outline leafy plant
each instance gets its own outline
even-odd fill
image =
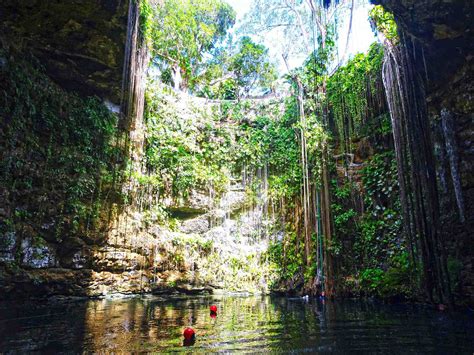
[[[0,145],[3,153],[1,159],[2,185],[8,186],[11,198],[12,224],[14,229],[19,228],[26,223],[38,233],[45,233],[60,240],[66,235],[84,235],[98,230],[101,207],[107,203],[106,196],[121,196],[112,182],[119,180],[119,174],[115,174],[115,162],[122,159],[123,147],[111,143],[119,134],[117,130],[117,116],[109,111],[97,97],[83,98],[63,90],[46,76],[42,67],[33,57],[26,54],[19,55],[12,50],[8,55],[1,50],[0,55],[9,58],[7,67],[0,72],[0,130],[3,136]]]
[[[381,74],[383,55],[383,48],[380,44],[374,43],[366,54],[357,54],[344,66],[339,68],[328,80],[327,84],[328,100],[331,115],[334,120],[338,136],[338,141],[344,152],[351,152],[350,142],[355,138],[370,132],[364,132],[365,127],[371,120],[371,118],[376,117],[380,114],[378,107],[382,106],[383,104],[376,105],[368,103],[376,101],[383,102],[384,98],[382,91],[382,78]]]
[[[230,71],[234,72],[238,86],[242,89],[244,93],[248,94],[252,88],[256,86],[263,87],[269,87],[276,78],[276,70],[273,64],[270,63],[268,55],[268,49],[263,46],[264,45],[254,43],[250,37],[242,37],[240,40],[238,52],[231,58]]]
[[[375,5],[372,9],[369,14],[369,19],[371,23],[372,29],[376,32],[380,32],[392,45],[396,45],[399,41],[397,29],[393,14],[387,11],[380,5]]]
[[[141,8],[141,14],[145,19],[142,30],[147,37],[152,49],[152,54],[155,58],[155,63],[159,65],[163,71],[168,70],[176,88],[180,84],[187,88],[192,88],[199,82],[207,68],[208,64],[205,59],[226,35],[229,28],[233,26],[236,16],[235,12],[230,5],[220,0],[197,1],[185,0],[169,0],[152,4],[147,0]],[[182,84],[178,82],[180,76],[183,80]]]

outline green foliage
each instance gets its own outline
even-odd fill
[[[347,208],[344,206],[345,202],[350,201],[352,197],[354,192],[357,191],[357,186],[353,183],[346,182],[344,185],[340,186],[337,185],[337,181],[333,179],[332,183],[334,199],[334,203],[330,206],[334,215],[334,222],[336,231],[335,235],[346,235],[350,233],[354,228],[354,219],[357,214],[353,208]]]
[[[269,260],[274,266],[278,275],[279,281],[283,280],[285,281],[294,279],[299,274],[301,274],[304,269],[303,254],[303,247],[297,249],[297,241],[298,237],[290,225],[287,225],[287,229],[285,235],[285,239],[281,242],[275,242],[269,245],[268,252],[268,256]]]
[[[172,95],[158,85],[152,86],[147,94],[146,124],[147,128],[146,160],[149,173],[145,176],[134,176],[142,184],[155,186],[164,196],[186,197],[191,189],[212,190],[217,196],[227,188],[229,176],[240,177],[244,169],[250,174],[254,174],[256,170],[265,166],[268,168],[268,192],[269,198],[279,202],[280,198],[291,198],[298,195],[301,181],[301,168],[299,164],[299,150],[298,143],[295,139],[297,130],[292,101],[287,103],[287,109],[281,118],[281,103],[277,102],[261,105],[244,101],[230,104],[225,102],[212,108],[197,107],[186,113],[181,112],[174,104]],[[260,186],[256,180],[254,185],[248,185],[248,203],[253,204]]]
[[[279,111],[272,115],[267,115],[257,116],[253,122],[243,123],[237,141],[239,147],[236,158],[238,159],[239,165],[245,165],[248,169],[253,169],[267,165],[269,170],[269,196],[277,200],[283,197],[289,198],[298,194],[301,175],[301,168],[299,164],[299,146],[295,139],[296,135],[295,118],[291,108],[293,103],[289,102],[286,110],[282,118],[278,118]]]
[[[139,26],[140,34],[143,39],[144,43],[149,46],[151,45],[151,39],[152,33],[151,33],[153,25],[153,8],[151,4],[150,5],[150,0],[140,0],[138,5],[140,13],[139,20]],[[133,0],[136,1],[138,0]]]
[[[390,259],[390,265],[386,271],[380,268],[368,268],[361,271],[359,277],[360,287],[363,294],[376,296],[384,298],[388,298],[397,297],[407,299],[411,299],[418,293],[418,288],[414,281],[417,277],[414,266],[410,263],[408,253],[403,252]]]
[[[167,281],[167,286],[170,288],[175,288],[177,285],[177,281],[175,280],[171,280]]]
[[[230,69],[235,75],[237,83],[247,95],[253,87],[258,86],[263,88],[271,86],[272,82],[276,80],[276,70],[273,64],[269,63],[268,50],[264,45],[254,43],[250,37],[241,37],[239,44],[239,49],[236,55],[232,56]]]
[[[382,34],[389,43],[395,46],[399,41],[397,30],[397,26],[395,22],[393,14],[387,11],[380,5],[375,5],[372,9],[369,14],[369,18],[373,30]]]
[[[381,287],[384,274],[383,270],[379,268],[369,268],[363,270],[360,274],[360,288],[368,293],[374,293]]]
[[[172,195],[186,197],[191,187],[204,189],[211,186],[217,191],[221,191],[227,183],[226,168],[231,147],[230,131],[220,127],[213,117],[204,112],[198,114],[201,120],[196,120],[192,117],[181,117],[168,96],[156,85],[148,94],[146,118],[147,122],[147,142],[146,151],[147,163],[154,179]]]
[[[334,233],[333,238],[327,248],[338,261],[340,275],[347,275],[347,282],[358,278],[360,282],[360,289],[363,294],[384,297],[398,297],[411,298],[418,290],[417,277],[413,271],[414,267],[408,260],[407,244],[402,235],[396,161],[393,151],[386,151],[382,153],[375,153],[366,163],[360,172],[362,185],[344,179],[332,180],[332,202],[331,209],[334,220]],[[357,196],[364,196],[364,212],[356,212],[356,202]],[[357,289],[357,285],[350,285],[351,292]]]
[[[170,68],[181,71],[185,86],[192,88],[197,84],[197,80],[205,69],[206,63],[205,58],[227,34],[227,30],[235,23],[235,12],[230,5],[220,0],[193,1],[189,0],[168,0],[163,2],[158,2],[149,10],[149,5],[143,6],[142,13],[146,14],[145,26],[148,40],[151,45],[153,54],[156,58],[156,63],[160,65],[163,70]]]
[[[355,243],[354,248],[358,251],[361,262],[365,265],[371,266],[376,265],[381,260],[391,257],[404,250],[406,246],[401,236],[401,226],[400,205],[398,194],[398,187],[396,162],[393,151],[376,154],[372,157],[362,171],[362,180],[365,193],[365,204],[367,211],[361,219],[361,230],[360,237]]]
[[[398,197],[398,187],[396,162],[393,151],[375,154],[361,171],[363,187],[365,194],[364,203],[366,212],[357,218],[356,229],[352,229],[356,236],[352,248],[354,255],[353,262],[364,269],[359,272],[360,289],[363,294],[372,295],[384,298],[394,297],[413,298],[418,291],[418,276],[415,272],[415,267],[409,257],[407,245],[401,234],[400,203]],[[344,222],[348,211],[335,216]],[[339,190],[338,197],[347,197],[347,191]]]
[[[306,90],[307,101],[306,106],[315,104],[319,102],[319,105],[324,97],[317,96],[322,93],[322,89],[328,79],[328,69],[334,58],[336,41],[335,43],[335,25],[328,25],[324,45],[322,42],[322,38],[318,36],[318,46],[308,57],[301,68],[296,71],[299,75]],[[310,107],[313,111],[317,109],[316,107]]]
[[[366,204],[373,209],[375,214],[383,213],[385,208],[390,202],[395,201],[398,194],[397,167],[394,151],[387,151],[387,152],[376,154],[372,157],[362,171],[362,180],[366,194]]]
[[[65,229],[77,234],[81,232],[86,234],[95,227],[107,192],[113,190],[114,170],[114,163],[121,152],[119,147],[112,144],[112,140],[116,133],[117,116],[109,112],[99,99],[93,97],[82,98],[64,91],[55,84],[44,74],[40,64],[30,57],[32,64],[24,59],[19,60],[11,54],[1,52],[0,56],[8,58],[8,65],[0,73],[0,130],[2,134],[1,147],[2,153],[1,167],[2,185],[9,189],[13,223],[17,224],[28,223],[40,233],[49,233],[61,240]],[[49,228],[41,227],[48,224]]]
[[[371,45],[368,54],[358,54],[353,58],[344,66],[340,68],[329,78],[327,83],[328,101],[331,114],[337,130],[339,142],[346,152],[351,152],[350,140],[361,135],[365,126],[370,118],[378,115],[377,109],[380,105],[374,105],[374,101],[382,102],[385,99],[382,93],[381,72],[383,57],[383,49],[381,45],[375,43]]]
[[[354,238],[359,232],[359,221],[360,217],[357,213],[353,204],[353,200],[358,188],[356,184],[345,180],[341,183],[334,179],[331,182],[332,201],[331,206],[331,211],[333,215],[334,225],[334,233],[329,243],[327,243],[326,248],[331,255],[339,260],[341,265],[341,272],[346,273],[350,273],[355,261],[354,252],[352,249],[352,245]],[[351,243],[351,247],[347,250],[347,243]]]

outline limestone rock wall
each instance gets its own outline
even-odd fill
[[[126,41],[129,1],[114,0],[56,1],[30,0],[5,0],[0,3],[0,29],[3,35],[16,39],[19,45],[28,47],[47,69],[50,76],[63,87],[86,95],[95,94],[116,104],[120,104],[124,54]]]
[[[122,215],[103,247],[96,247],[88,252],[93,254],[93,278],[98,278],[102,285],[100,291],[90,287],[88,293],[94,295],[102,295],[119,292],[125,293],[144,292],[158,293],[180,291],[189,293],[219,289],[252,292],[268,292],[271,271],[261,259],[265,252],[270,238],[268,227],[276,222],[269,217],[264,217],[260,207],[243,210],[239,202],[244,198],[245,193],[232,188],[222,196],[220,203],[205,206],[200,203],[199,208],[192,213],[190,207],[173,206],[175,211],[185,211],[173,220],[173,225],[161,225],[149,222],[146,212],[132,212]],[[194,201],[190,200],[188,205],[197,205],[200,193],[194,191]],[[235,203],[227,203],[230,199]],[[109,282],[104,281],[109,277]]]
[[[138,36],[138,2],[115,0],[53,1],[32,0],[8,1],[0,2],[0,90],[2,97],[0,112],[0,291],[0,298],[11,297],[47,296],[53,294],[85,295],[93,276],[93,256],[95,247],[104,244],[112,222],[120,215],[124,204],[121,194],[121,172],[132,151],[136,151],[144,137],[140,132],[141,120],[135,119],[143,108],[144,75],[147,65],[147,53]],[[98,271],[104,271],[105,265],[97,262]],[[116,127],[115,137],[111,137],[112,126]],[[95,217],[90,218],[93,209]]]
[[[415,64],[418,75],[427,79],[427,101],[432,129],[431,133],[437,161],[438,185],[441,203],[441,211],[444,240],[447,240],[451,255],[458,260],[462,260],[462,269],[459,281],[459,289],[454,293],[466,295],[471,305],[474,303],[474,244],[472,239],[474,224],[474,142],[474,108],[473,104],[474,92],[474,2],[467,0],[442,1],[438,0],[405,0],[401,1],[389,0],[372,0],[373,3],[381,4],[393,13],[401,34],[412,44],[407,46],[408,51],[415,53]],[[456,196],[456,186],[460,188]],[[450,132],[446,133],[447,127]]]
[[[222,196],[221,204],[202,206],[200,212],[190,218],[185,214],[175,220],[173,226],[149,223],[146,212],[139,212],[131,208],[121,214],[102,245],[83,245],[73,256],[69,264],[58,258],[56,246],[37,240],[23,239],[18,250],[21,254],[21,268],[17,270],[7,269],[0,278],[0,286],[5,292],[3,296],[26,295],[40,297],[48,295],[90,296],[94,297],[118,294],[183,292],[187,293],[210,292],[221,289],[244,292],[268,292],[273,273],[264,256],[270,239],[274,238],[276,221],[269,216],[264,216],[261,206],[243,210],[240,202],[244,197],[244,192],[235,186]],[[0,262],[8,262],[8,258],[14,258],[12,245],[15,240],[12,236],[0,250]]]

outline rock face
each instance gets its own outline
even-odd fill
[[[88,95],[96,94],[119,105],[122,81],[123,61],[126,40],[128,5],[128,1],[113,0],[59,1],[24,0],[5,0],[0,3],[0,14],[1,32],[12,38],[20,38],[32,50],[35,55],[46,68],[51,78],[65,88]]]
[[[6,265],[0,277],[0,287],[4,290],[3,297],[12,297],[20,294],[41,297],[53,294],[96,297],[118,294],[182,292],[186,293],[211,292],[216,289],[246,292],[268,292],[273,275],[263,256],[267,250],[269,240],[277,238],[270,233],[278,233],[278,222],[264,215],[261,205],[243,211],[240,204],[218,205],[191,219],[175,219],[176,226],[147,225],[143,213],[131,210],[125,212],[118,218],[103,245],[84,245],[68,258],[58,256],[58,247],[41,239],[23,239],[20,246],[21,258],[21,268],[8,267],[14,259],[15,236],[11,235],[0,248],[0,264]],[[236,191],[230,191],[222,196],[223,201],[235,201]]]
[[[194,233],[201,234],[206,232],[210,229],[209,217],[205,215],[195,218],[187,220],[186,221],[185,219],[179,227],[179,231],[183,233],[188,234]]]
[[[382,5],[394,14],[398,27],[406,34],[422,44],[425,50],[425,59],[431,84],[437,86],[446,86],[446,80],[452,81],[460,68],[472,60],[472,55],[474,48],[473,2],[469,0],[454,0],[450,1],[434,0],[404,0],[400,1],[394,0],[374,0],[371,2]],[[420,61],[420,72],[424,64]]]
[[[142,146],[136,137],[141,128],[141,114],[144,96],[143,76],[148,57],[145,45],[140,47],[138,2],[125,0],[44,1],[36,0],[5,0],[0,2],[0,90],[3,96],[0,105],[0,161],[3,170],[0,185],[0,298],[19,295],[27,296],[46,296],[52,294],[86,295],[95,275],[91,269],[96,267],[99,274],[109,267],[113,270],[119,269],[121,253],[98,247],[103,245],[109,232],[109,221],[116,218],[123,207],[119,184],[109,190],[107,201],[92,196],[105,187],[94,176],[110,168],[116,170],[123,169],[123,151],[132,149],[115,145],[117,160],[99,169],[93,156],[109,145],[109,139],[91,138],[100,129],[89,126],[100,122],[105,123],[111,115],[99,102],[105,102],[114,115],[108,122],[118,126],[117,131],[124,136],[132,137],[132,145]],[[97,224],[81,221],[79,215],[93,204],[93,199],[97,202],[96,217]],[[82,157],[90,162],[89,181],[85,189]],[[78,209],[65,207],[65,201],[78,191],[83,197],[73,198]],[[86,141],[82,149],[79,142],[86,137]],[[75,223],[77,228],[73,231],[70,227]],[[63,221],[69,227],[61,228]]]
[[[16,234],[13,232],[8,232],[3,234],[2,238],[0,240],[0,262],[13,262],[15,259],[15,249],[17,241]]]
[[[28,268],[36,269],[47,268],[52,268],[57,266],[57,259],[55,254],[55,250],[47,244],[44,240],[40,239],[33,240],[32,238],[26,238],[21,241],[21,252],[22,256],[21,263],[23,267]]]
[[[187,214],[176,215],[173,226],[147,224],[144,217],[146,213],[134,212],[123,214],[116,223],[104,246],[91,249],[93,264],[92,279],[86,291],[89,295],[99,296],[117,292],[122,293],[149,292],[159,293],[176,291],[188,293],[209,291],[213,288],[238,291],[265,292],[269,290],[268,280],[271,280],[271,271],[266,263],[261,261],[261,257],[267,249],[268,241],[274,237],[269,234],[269,230],[277,230],[274,219],[264,215],[260,205],[243,211],[240,203],[229,204],[228,201],[242,200],[243,192],[231,189],[221,196],[220,202],[199,212],[193,209],[193,217],[189,218]],[[183,208],[183,204],[173,206],[175,211]],[[191,196],[201,195],[194,191]],[[187,206],[194,203],[188,200]]]
[[[447,1],[425,0],[421,1],[409,0],[398,1],[392,0],[372,0],[373,3],[381,4],[393,13],[401,34],[408,42],[407,50],[415,55],[415,66],[419,76],[427,79],[426,95],[432,130],[431,135],[437,160],[438,187],[440,198],[443,234],[452,254],[456,254],[463,264],[461,274],[457,276],[459,283],[457,291],[467,297],[470,304],[474,304],[474,271],[472,259],[474,252],[474,244],[471,240],[474,220],[474,142],[474,100],[474,3],[469,0],[457,0]],[[455,261],[448,261],[448,266],[454,268]]]

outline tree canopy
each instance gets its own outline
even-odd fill
[[[184,87],[193,87],[203,70],[203,66],[206,62],[206,57],[216,48],[217,44],[225,38],[228,29],[234,25],[236,15],[231,6],[220,0],[169,0],[153,6],[151,25],[149,34],[155,61],[165,73],[171,74],[175,88]]]
[[[261,87],[270,87],[272,82],[276,79],[276,70],[274,65],[269,60],[268,53],[268,49],[264,46],[260,44],[256,44],[250,37],[242,37],[239,43],[239,51],[232,57],[230,69],[234,72],[237,83],[242,89],[243,93],[247,94],[257,85]]]
[[[142,20],[143,32],[151,47],[155,65],[160,69],[162,82],[173,85],[176,90],[189,90],[197,95],[213,98],[234,99],[247,95],[253,90],[260,88],[260,92],[271,90],[272,83],[277,77],[276,68],[270,61],[267,48],[261,44],[256,43],[249,37],[244,37],[235,42],[229,32],[235,23],[236,13],[230,5],[221,0],[171,0],[160,3],[142,2]]]

